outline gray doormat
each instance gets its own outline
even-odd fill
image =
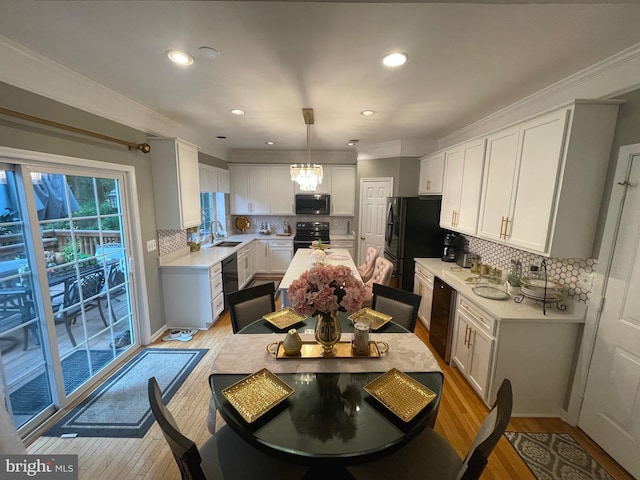
[[[117,437],[142,438],[155,420],[150,410],[147,391],[148,378],[155,376],[162,390],[163,400],[166,404],[171,399],[181,385],[208,350],[204,349],[187,349],[145,348],[123,366],[62,419],[44,434],[44,436],[58,436],[64,434],[75,434],[79,437]]]
[[[531,471],[537,480],[615,480],[612,476],[578,444],[574,438],[568,433],[532,433],[504,432],[506,437]]]

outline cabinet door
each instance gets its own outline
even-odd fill
[[[420,164],[419,189],[419,194],[424,195],[442,195],[445,159],[445,153],[442,152],[437,154],[428,156],[423,158]]]
[[[501,131],[487,138],[487,148],[484,169],[483,194],[478,231],[480,237],[501,242],[504,238],[505,220],[509,215],[510,205],[512,194],[512,188],[516,171],[516,163],[519,131],[517,127]]]
[[[482,140],[470,143],[464,145],[463,155],[462,178],[460,190],[460,199],[458,211],[455,217],[455,226],[457,231],[473,235],[477,234],[478,214],[479,212],[485,149],[485,142],[483,138]]]
[[[248,170],[248,180],[249,210],[251,214],[270,214],[270,193],[271,195],[269,168],[268,166],[262,166],[252,165]]]
[[[332,166],[331,171],[331,215],[353,216],[355,212],[355,192],[356,172],[354,166]]]
[[[230,182],[231,186],[230,203],[231,203],[230,208],[232,214],[249,214],[249,196],[248,173],[248,167],[243,165],[230,165]]]
[[[271,211],[272,215],[295,215],[294,194],[294,183],[291,179],[289,170],[289,166],[271,166],[270,171]]]
[[[519,169],[507,236],[508,242],[512,245],[544,253],[547,249],[550,236],[557,190],[559,169],[562,158],[568,111],[562,110],[533,120],[521,126],[520,133]]]
[[[316,190],[312,192],[302,191],[298,183],[294,182],[294,188],[295,194],[304,193],[330,194],[331,194],[332,169],[333,167],[329,165],[323,165],[323,180],[321,184],[317,186]]]
[[[230,188],[230,176],[229,172],[218,172],[217,179],[217,192],[226,193],[230,193],[231,189]]]
[[[463,170],[464,151],[460,148],[446,153],[446,162],[442,202],[441,207],[440,226],[444,228],[455,229],[455,225],[456,215],[459,209],[460,198]]]
[[[270,273],[271,270],[270,265],[269,242],[266,240],[256,240],[254,243],[255,265],[255,269],[256,273]]]
[[[467,377],[470,364],[470,354],[471,352],[468,346],[468,339],[471,333],[471,325],[468,320],[457,312],[456,311],[455,320],[455,328],[454,339],[452,349],[452,360],[464,376]]]
[[[428,330],[430,327],[430,322],[432,306],[433,289],[421,275],[416,274],[414,278],[414,292],[421,296],[421,299],[418,312],[418,316]]]
[[[198,190],[199,182],[198,173],[199,173],[197,149],[193,146],[177,142],[178,166],[178,177],[180,192],[182,220],[182,224],[185,228],[199,226],[201,222],[201,215],[199,189]]]
[[[289,245],[272,245],[270,251],[271,269],[271,273],[285,273],[291,263],[293,256],[293,244]]]
[[[467,373],[467,378],[474,389],[479,393],[482,398],[486,400],[489,384],[492,354],[495,340],[484,332],[478,326],[473,326],[469,336],[468,344],[472,352],[472,356]]]

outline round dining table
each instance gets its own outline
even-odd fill
[[[325,359],[287,358],[276,358],[266,348],[269,343],[282,340],[286,331],[274,331],[273,326],[260,319],[241,330],[223,344],[213,364],[209,382],[216,407],[227,424],[250,444],[270,455],[310,467],[314,474],[343,474],[345,466],[365,462],[395,451],[407,443],[426,427],[434,425],[443,388],[443,375],[430,351],[414,334],[392,322],[371,333],[371,341],[383,341],[389,344],[389,351],[376,358],[329,358]],[[409,421],[403,420],[364,390],[365,386],[395,366],[407,375],[435,393],[435,398]],[[254,421],[248,422],[228,400],[223,391],[263,368],[267,369],[293,389],[293,393]],[[315,324],[315,318],[308,318],[298,326],[304,340],[313,340],[313,336],[308,333]],[[340,314],[344,342],[349,340],[353,329],[345,314]]]

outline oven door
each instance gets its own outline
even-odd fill
[[[310,248],[312,244],[312,240],[295,240],[294,238],[294,254],[300,248]]]

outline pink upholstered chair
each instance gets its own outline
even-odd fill
[[[365,262],[357,268],[358,272],[361,277],[363,282],[369,281],[373,274],[375,266],[376,259],[378,258],[378,250],[375,248],[370,246],[367,248],[367,252]]]
[[[373,284],[376,283],[389,286],[393,269],[393,264],[388,260],[382,257],[378,257],[376,260],[373,275],[364,285],[365,289],[365,299],[363,303],[363,307],[371,307],[373,296]]]

